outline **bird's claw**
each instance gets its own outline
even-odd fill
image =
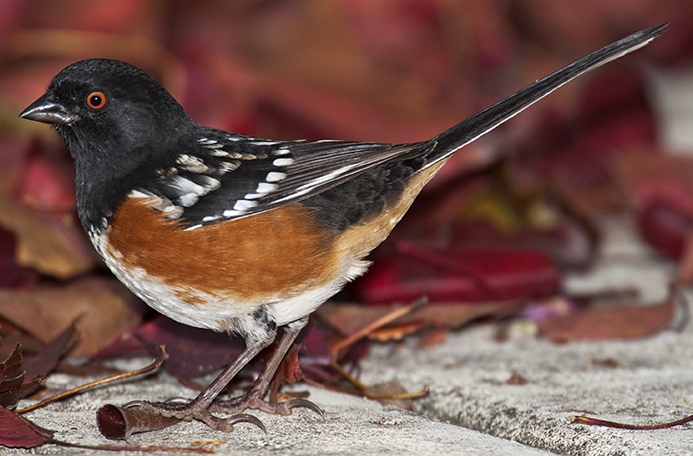
[[[241,398],[233,399],[229,401],[223,401],[215,402],[210,405],[210,411],[217,413],[232,414],[236,414],[247,409],[259,410],[269,414],[282,415],[291,415],[294,408],[306,408],[316,413],[324,418],[324,413],[317,405],[312,402],[302,398],[296,398],[281,402],[269,402],[257,396],[252,395],[248,395]]]

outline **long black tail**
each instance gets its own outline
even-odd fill
[[[627,37],[606,46],[540,79],[438,135],[423,145],[426,150],[427,165],[435,163],[449,156],[462,147],[488,132],[571,80],[595,68],[625,55],[644,46],[666,31],[667,23],[637,32]]]

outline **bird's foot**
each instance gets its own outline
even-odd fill
[[[228,432],[232,430],[235,423],[246,422],[254,424],[266,432],[266,428],[260,420],[254,416],[238,412],[228,412],[213,410],[214,404],[210,405],[204,405],[198,402],[182,398],[173,398],[163,402],[155,402],[137,401],[126,405],[125,408],[137,408],[148,413],[155,413],[165,417],[171,417],[181,421],[192,421],[193,418],[203,422],[213,429]],[[220,418],[214,415],[212,411],[223,414],[230,415],[226,418]]]
[[[109,438],[116,439],[129,439],[132,434],[162,429],[182,421],[191,421],[195,419],[201,421],[212,429],[227,432],[232,431],[235,424],[244,422],[253,424],[266,432],[264,424],[257,418],[251,415],[243,413],[223,413],[228,416],[223,418],[213,414],[210,406],[191,401],[177,399],[164,402],[135,401],[120,407],[109,405],[101,408],[97,415],[97,421],[102,434]]]
[[[256,390],[252,390],[247,394],[240,397],[225,401],[214,401],[209,408],[211,412],[225,414],[236,415],[248,409],[257,410],[270,414],[283,415],[291,415],[294,408],[306,408],[311,410],[323,417],[324,413],[317,405],[312,402],[302,398],[297,398],[279,402],[270,402],[263,399],[263,394]]]

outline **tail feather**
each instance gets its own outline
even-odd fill
[[[538,80],[471,117],[438,135],[422,145],[421,150],[425,150],[427,167],[450,156],[459,149],[503,123],[558,88],[581,75],[606,63],[621,57],[644,46],[666,31],[667,23],[637,32],[627,37],[610,44]]]

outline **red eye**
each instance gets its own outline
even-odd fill
[[[103,92],[91,92],[87,97],[87,105],[91,108],[95,110],[101,109],[105,106],[107,99]]]

